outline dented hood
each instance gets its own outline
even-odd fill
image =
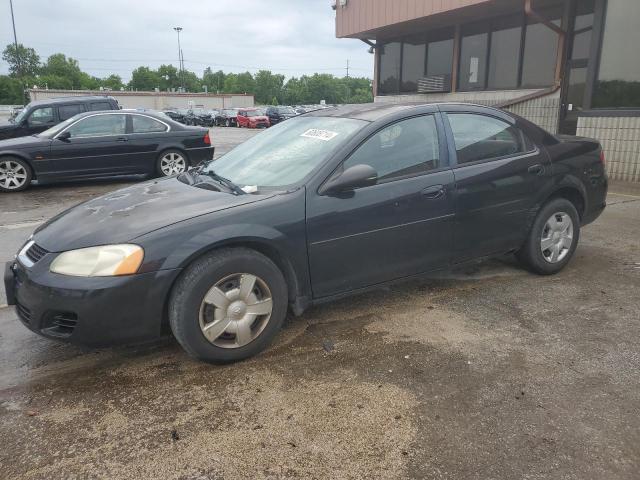
[[[35,231],[34,238],[37,244],[51,252],[57,252],[98,245],[129,242],[146,233],[195,217],[263,200],[273,195],[263,195],[249,194],[239,196],[197,188],[181,182],[176,177],[146,182],[116,191],[80,204],[54,217]]]

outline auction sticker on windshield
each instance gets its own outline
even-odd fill
[[[318,129],[310,129],[300,135],[303,137],[319,139],[325,141],[329,141],[338,135],[340,133],[326,130]]]

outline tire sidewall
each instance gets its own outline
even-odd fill
[[[580,235],[580,221],[579,216],[573,203],[565,199],[554,199],[542,207],[535,220],[526,246],[528,259],[535,271],[542,274],[553,274],[563,269],[571,260],[574,254],[578,244]],[[540,246],[543,230],[548,219],[555,213],[559,213],[564,212],[569,215],[573,223],[573,237],[571,246],[568,253],[561,262],[554,263],[549,263],[543,256]]]
[[[6,161],[10,161],[15,162],[21,165],[25,169],[27,178],[23,185],[18,188],[12,189],[7,189],[1,186],[0,187],[0,193],[10,193],[23,191],[29,187],[33,178],[33,173],[30,165],[26,161],[22,159],[17,157],[6,156],[4,157],[0,157],[0,162]]]
[[[169,304],[169,317],[172,330],[179,343],[194,357],[212,363],[224,363],[236,361],[252,356],[266,348],[281,328],[288,308],[286,283],[282,274],[273,262],[259,253],[246,249],[226,249],[207,256],[197,262],[187,269],[172,291]],[[211,287],[224,277],[240,273],[250,273],[258,276],[268,285],[273,301],[273,308],[269,322],[259,336],[247,345],[237,348],[223,348],[214,345],[207,340],[201,330],[199,323],[199,316],[202,300]]]

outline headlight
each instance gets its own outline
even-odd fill
[[[99,276],[112,276],[127,275],[136,273],[144,258],[144,251],[140,246],[129,244],[109,245],[86,248],[64,252],[53,261],[50,267],[51,272],[65,275],[90,277]]]

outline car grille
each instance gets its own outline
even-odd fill
[[[34,263],[35,263],[42,259],[49,252],[43,248],[34,243],[25,253],[26,257]]]
[[[76,314],[71,312],[54,312],[48,316],[42,329],[43,334],[59,337],[67,337],[72,334],[78,322],[78,318]]]

